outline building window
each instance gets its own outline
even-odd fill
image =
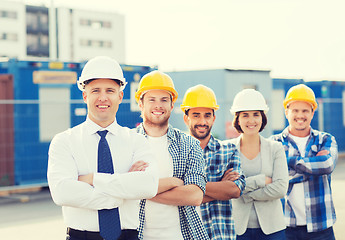
[[[38,15],[37,15],[34,13],[27,13],[26,16],[26,22],[28,29],[33,30],[38,30],[39,25],[38,22]]]
[[[111,48],[112,46],[112,42],[110,41],[93,40],[91,40],[81,39],[80,41],[80,45],[82,46],[89,47],[108,48]]]
[[[49,37],[46,35],[41,35],[40,38],[40,44],[42,48],[48,49],[49,47]]]
[[[48,57],[49,57],[49,39],[48,35],[42,34],[28,34],[27,37],[27,55],[33,56]]]
[[[8,11],[0,10],[0,17],[3,18],[17,19],[17,12],[12,11]]]
[[[105,28],[111,28],[111,22],[105,21],[101,24],[103,24],[102,27]]]
[[[27,33],[36,33],[34,34],[42,33],[47,34],[49,30],[49,22],[48,11],[46,8],[38,7],[27,7],[26,18],[27,29]]]
[[[80,24],[81,26],[85,26],[90,27],[94,29],[109,28],[111,28],[111,22],[107,21],[96,20],[84,19],[80,19]]]
[[[108,41],[104,41],[103,43],[103,47],[106,48],[111,48],[112,46],[112,42]]]
[[[18,40],[18,35],[15,33],[1,33],[0,36],[0,40],[16,41]]]
[[[30,52],[34,52],[38,51],[39,45],[39,37],[38,35],[28,34],[27,37],[27,49],[28,55]]]

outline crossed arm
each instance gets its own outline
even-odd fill
[[[128,172],[143,171],[149,166],[149,164],[143,161],[136,161],[131,167]],[[92,173],[84,175],[79,175],[78,177],[78,181],[84,182],[92,186],[93,186],[93,184],[94,174]]]
[[[203,203],[204,203],[216,200],[228,200],[233,198],[237,198],[241,195],[241,191],[234,181],[235,181],[240,178],[240,174],[234,171],[233,172],[233,168],[229,168],[224,174],[221,181],[215,182],[208,182],[206,185],[206,191],[205,195],[203,199]]]
[[[307,157],[293,156],[287,158],[289,169],[290,184],[303,182],[309,179],[310,176],[314,175],[318,175],[331,174],[335,168],[338,157],[338,149],[337,144],[334,137],[328,135],[323,138],[323,141],[321,145],[321,150],[317,152],[315,156],[311,157]]]
[[[150,151],[146,149],[144,144],[140,145],[141,153],[136,154],[133,160],[133,164],[128,173],[116,173],[112,174],[102,173],[93,173],[77,176],[80,171],[77,165],[71,150],[69,139],[64,135],[58,135],[52,142],[49,150],[48,173],[48,181],[50,189],[54,202],[58,205],[82,208],[94,210],[115,208],[123,204],[123,199],[136,199],[149,198],[156,195],[158,186],[158,178],[156,172],[156,164],[150,159],[154,159],[154,155],[150,153]],[[140,161],[141,158],[145,161]]]
[[[194,184],[184,185],[183,180],[175,177],[169,177],[167,178],[163,178],[159,180],[158,194],[154,197],[149,200],[151,200],[160,203],[169,205],[182,206],[199,206],[201,203],[203,195],[203,191],[198,186]]]
[[[265,176],[265,174],[263,173],[253,176],[248,177],[246,182],[247,182],[246,188],[242,196],[244,202],[261,201],[265,201],[277,199],[284,197],[288,188],[288,170],[287,168],[285,152],[282,145],[273,152],[272,173],[272,177]]]

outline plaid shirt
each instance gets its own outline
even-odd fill
[[[206,162],[205,168],[208,182],[217,182],[221,180],[225,171],[231,168],[240,174],[240,178],[235,181],[234,182],[242,192],[245,187],[245,178],[242,172],[238,151],[236,150],[236,146],[228,141],[220,141],[212,136],[204,150],[204,158]],[[234,228],[234,221],[232,215],[232,205],[231,200],[221,201],[223,200],[216,200],[209,202],[201,204],[201,211],[203,222],[209,236],[213,240],[236,239],[235,229]]]
[[[309,138],[307,143],[305,156],[302,157],[295,142],[290,138],[288,128],[285,128],[282,133],[272,136],[273,139],[282,143],[286,153],[288,163],[290,180],[287,195],[288,197],[294,184],[303,182],[305,193],[306,219],[308,232],[317,232],[331,227],[336,222],[336,216],[332,198],[331,185],[331,174],[335,167],[338,157],[337,144],[334,137],[330,134],[311,129]],[[296,227],[296,217],[291,206],[290,199],[286,197],[287,201],[285,203],[285,217],[289,227]],[[316,156],[317,153],[322,150],[328,150],[330,154],[322,156]]]
[[[168,149],[173,161],[173,176],[184,180],[184,185],[194,184],[200,187],[200,188],[205,193],[206,179],[204,168],[204,162],[202,158],[202,150],[198,141],[194,138],[181,132],[180,130],[173,128],[169,125],[167,135],[169,143]],[[178,206],[179,212],[181,229],[182,235],[185,240],[190,240],[194,239],[197,240],[209,239],[207,233],[197,212],[195,206]],[[145,219],[145,206],[146,200],[141,200],[139,216],[140,222],[139,229],[139,239],[143,239],[143,231]],[[137,128],[137,132],[147,136],[142,124],[141,123]]]

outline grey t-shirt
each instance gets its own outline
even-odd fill
[[[258,175],[261,173],[262,162],[261,155],[260,152],[254,159],[250,160],[245,156],[241,153],[240,154],[241,164],[243,171],[244,175],[247,177]],[[260,228],[260,227],[259,223],[254,204],[252,207],[250,215],[248,222],[247,228]]]

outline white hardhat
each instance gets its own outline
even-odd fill
[[[125,87],[127,83],[123,75],[123,72],[118,62],[111,58],[106,56],[98,56],[91,59],[86,63],[78,80],[77,83],[78,88],[82,91],[86,90],[85,89],[85,81],[96,79],[108,79],[119,80],[121,85],[120,90],[122,91]]]
[[[266,114],[269,109],[262,94],[259,92],[253,89],[245,89],[237,93],[237,94],[234,99],[233,104],[230,110],[230,111],[234,116],[236,112],[247,111],[264,111]]]

